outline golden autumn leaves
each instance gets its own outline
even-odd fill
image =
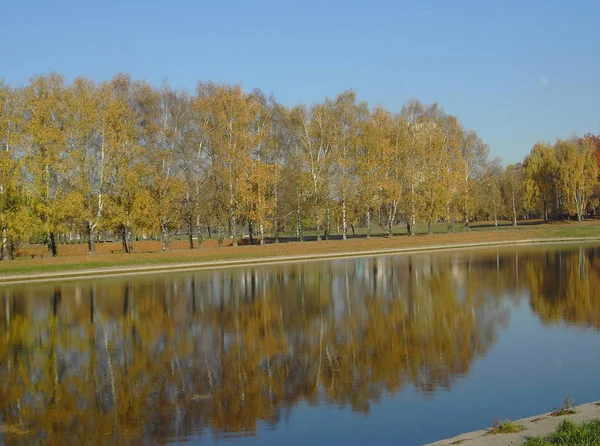
[[[527,303],[543,324],[564,324],[600,330],[600,267],[597,247],[549,247],[542,249],[527,248],[376,258],[209,272],[143,279],[78,283],[0,290],[0,411],[3,422],[28,439],[60,443],[72,438],[116,444],[138,440],[154,442],[212,428],[215,432],[254,432],[260,420],[276,425],[283,411],[303,401],[340,405],[365,413],[384,392],[395,393],[410,386],[425,394],[452,387],[456,380],[468,374],[474,362],[487,354],[510,321],[510,313],[519,307],[527,313]]]
[[[187,234],[192,248],[201,244],[203,232],[216,233],[221,244],[227,235],[236,245],[241,235],[256,236],[262,244],[269,235],[277,239],[282,231],[301,239],[305,230],[316,231],[317,240],[336,232],[346,239],[350,228],[364,226],[369,236],[374,221],[393,236],[393,227],[401,222],[413,236],[419,221],[431,227],[442,220],[451,232],[453,221],[468,224],[475,219],[521,218],[525,215],[559,218],[571,214],[580,216],[598,207],[597,171],[591,139],[560,141],[551,149],[536,146],[525,162],[503,169],[497,160],[489,161],[489,149],[475,132],[464,129],[457,118],[444,112],[436,103],[428,107],[412,99],[397,114],[359,101],[351,90],[310,106],[285,107],[258,91],[247,93],[238,86],[199,83],[194,95],[165,85],[156,88],[122,74],[100,84],[80,77],[69,84],[58,74],[34,77],[25,87],[15,89],[0,83],[0,224],[2,257],[13,256],[15,243],[46,242],[54,255],[64,239],[86,239],[93,255],[98,232],[121,239],[125,253],[133,250],[135,237],[161,236],[163,250],[169,250],[169,238],[174,231]]]

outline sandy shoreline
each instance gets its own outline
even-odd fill
[[[446,446],[450,445],[477,446],[491,446],[520,445],[526,441],[529,437],[545,436],[553,432],[563,420],[568,420],[578,424],[588,421],[596,420],[600,418],[600,401],[597,401],[573,407],[576,413],[571,415],[553,416],[550,412],[513,421],[518,424],[522,424],[525,428],[522,432],[507,434],[490,434],[488,429],[479,430],[462,434],[455,437],[437,441],[424,446]]]
[[[128,267],[120,266],[64,271],[8,275],[0,275],[0,286],[71,280],[84,280],[98,278],[102,278],[171,272],[175,273],[196,270],[204,270],[230,268],[245,266],[261,266],[273,264],[295,263],[325,260],[408,254],[503,246],[503,247],[582,242],[600,242],[600,237],[564,237],[560,238],[545,238],[469,243],[429,245],[418,247],[393,248],[348,252],[338,252],[315,254],[293,255],[269,257],[252,257],[236,260],[215,260],[181,263],[132,266]]]

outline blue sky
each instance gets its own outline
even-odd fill
[[[198,80],[243,84],[244,89],[260,88],[287,105],[316,102],[351,88],[355,90],[359,99],[397,112],[410,97],[426,103],[438,102],[446,111],[459,117],[464,126],[475,130],[490,147],[492,154],[507,163],[521,161],[535,142],[591,132],[600,135],[600,0],[410,1],[233,1],[225,2],[87,1],[9,0],[2,7],[2,36],[0,40],[0,77],[13,86],[23,85],[34,75],[56,71],[71,80],[78,75],[105,81],[121,71],[158,86],[166,77],[171,85],[193,90]]]

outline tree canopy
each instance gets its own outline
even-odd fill
[[[203,231],[215,232],[221,245],[227,235],[236,246],[241,236],[257,237],[263,244],[269,234],[277,241],[282,230],[303,240],[303,231],[314,230],[319,241],[335,232],[345,239],[350,227],[365,226],[369,236],[374,219],[392,236],[394,226],[404,223],[412,236],[418,221],[431,225],[443,221],[451,232],[453,222],[463,222],[469,230],[472,220],[510,218],[515,225],[521,217],[562,218],[575,215],[579,220],[600,211],[599,165],[600,161],[600,137],[592,135],[536,145],[523,162],[503,169],[498,160],[489,160],[489,148],[473,130],[463,128],[458,118],[444,111],[438,104],[426,105],[412,99],[394,112],[359,101],[351,90],[311,105],[284,106],[259,91],[245,92],[240,86],[200,82],[194,94],[164,85],[156,88],[122,73],[103,83],[80,78],[69,83],[58,73],[34,77],[27,85],[16,89],[0,82],[0,257],[14,256],[14,245],[23,242],[45,242],[55,256],[61,240],[86,240],[92,255],[99,232],[122,240],[124,252],[132,252],[135,239],[160,236],[163,250],[169,250],[169,236],[175,232],[189,236],[191,248],[201,245]]]

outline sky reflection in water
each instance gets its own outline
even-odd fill
[[[9,444],[27,441],[105,443],[230,442],[253,444],[316,444],[343,443],[418,444],[488,426],[497,417],[519,418],[559,407],[567,392],[578,404],[600,398],[600,247],[591,245],[565,245],[367,258],[107,280],[7,288],[0,288],[0,441]]]

